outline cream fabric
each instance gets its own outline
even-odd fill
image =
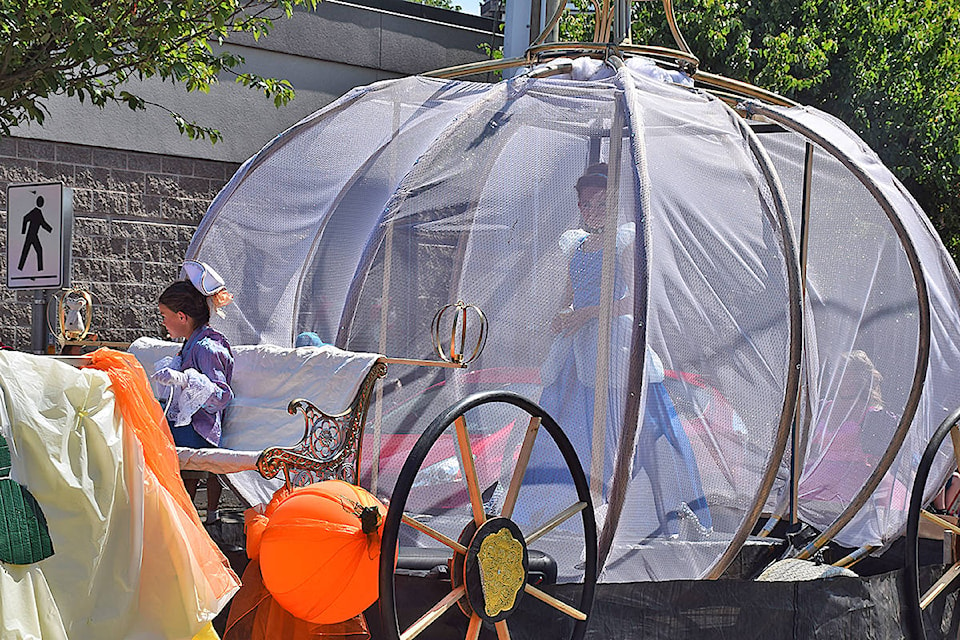
[[[227,474],[241,471],[256,470],[256,465],[261,451],[238,451],[219,448],[203,449],[195,449],[187,447],[177,447],[177,451],[180,469],[192,471],[204,471],[217,474]]]
[[[55,555],[33,566],[0,568],[0,628],[6,637],[68,638],[72,640],[192,638],[223,608],[236,589],[218,598],[208,590],[194,559],[188,537],[173,514],[173,499],[144,465],[142,450],[136,436],[123,426],[106,373],[76,369],[52,359],[4,351],[0,355],[0,385],[3,391],[2,431],[12,450],[12,477],[30,490],[45,512]]]

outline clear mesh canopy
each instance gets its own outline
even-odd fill
[[[370,412],[362,469],[365,485],[389,498],[407,452],[433,416],[475,390],[512,390],[542,405],[569,436],[590,482],[599,528],[614,534],[601,580],[622,582],[703,577],[733,557],[765,505],[782,511],[788,484],[780,470],[801,377],[800,513],[811,525],[824,530],[854,501],[878,463],[887,471],[866,506],[842,531],[843,544],[885,544],[902,529],[915,460],[938,423],[960,399],[947,383],[957,365],[958,283],[955,269],[915,203],[849,130],[815,110],[772,110],[780,126],[755,130],[721,101],[638,57],[617,71],[584,57],[569,74],[486,84],[412,77],[359,88],[283,133],[245,163],[212,204],[187,253],[210,264],[225,278],[236,300],[218,326],[233,342],[290,345],[302,330],[343,348],[409,358],[435,358],[430,326],[437,309],[458,300],[480,307],[490,323],[486,349],[466,370],[392,365]],[[502,502],[528,421],[515,406],[480,406],[467,415],[483,498],[494,512]],[[454,445],[441,439],[416,478],[406,509],[456,540],[471,514]],[[513,518],[527,533],[574,500],[573,482],[554,443],[538,436]],[[582,544],[573,525],[563,525],[541,541],[564,582],[582,579]],[[921,397],[915,370],[921,354],[926,289],[929,293],[931,358]],[[813,147],[813,174],[804,169],[810,128],[834,142]],[[807,242],[806,297],[802,298],[797,237]],[[400,543],[431,548],[437,542],[409,529]],[[813,176],[808,220],[802,225],[804,174]],[[911,255],[919,256],[924,286],[918,289]],[[882,184],[865,183],[850,162]],[[950,459],[944,455],[936,477],[942,479]]]

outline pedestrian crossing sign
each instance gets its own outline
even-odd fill
[[[6,192],[7,211],[6,240],[7,288],[12,289],[58,289],[70,285],[70,263],[73,219],[72,190],[64,187],[62,183],[10,184]]]

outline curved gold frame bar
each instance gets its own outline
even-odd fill
[[[677,25],[672,0],[663,0],[663,5],[670,30],[675,42],[680,50],[692,55],[692,51],[681,34]]]
[[[773,92],[755,86],[748,83],[701,71],[697,71],[694,75],[694,80],[714,88],[745,97],[756,99],[779,106],[798,106],[798,103]]]
[[[566,8],[567,2],[559,2],[557,9],[546,26],[536,38],[531,43],[531,45],[538,45],[543,43],[546,39],[548,35],[557,24],[562,16]]]
[[[495,60],[488,60],[443,68],[423,73],[422,76],[445,79],[449,79],[518,67],[528,64],[527,58],[504,58]]]
[[[533,45],[526,50],[523,57],[484,61],[444,68],[424,73],[423,76],[449,79],[519,67],[528,66],[549,57],[558,57],[575,53],[581,53],[606,60],[612,57],[641,56],[651,57],[675,65],[691,74],[692,78],[703,88],[733,107],[740,98],[754,99],[780,106],[795,106],[799,104],[776,93],[745,82],[699,70],[700,59],[687,52],[663,47],[644,45],[621,45],[599,42],[558,42]],[[551,73],[562,73],[567,69],[556,69]]]

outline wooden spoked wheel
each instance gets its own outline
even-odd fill
[[[450,548],[452,552],[450,592],[405,629],[399,627],[396,604],[394,554],[384,551],[381,555],[379,580],[381,621],[384,635],[392,640],[413,640],[451,608],[456,608],[469,617],[465,639],[476,640],[484,624],[495,628],[498,640],[510,639],[509,622],[522,597],[534,597],[553,608],[559,616],[568,616],[574,620],[571,640],[580,640],[584,635],[596,584],[597,544],[596,527],[588,484],[574,449],[555,421],[535,403],[510,392],[487,392],[473,395],[456,404],[436,418],[416,442],[402,468],[392,495],[382,534],[382,550],[396,549],[401,526],[409,526]],[[456,540],[416,520],[404,511],[417,475],[432,448],[444,432],[453,427],[473,517]],[[466,420],[467,411],[492,403],[505,403],[520,409],[530,417],[500,512],[492,515],[485,512]],[[555,516],[535,531],[524,531],[511,519],[539,428],[544,428],[559,448],[577,490],[577,502],[568,506],[560,505]],[[579,513],[582,520],[584,547],[584,579],[578,603],[574,607],[528,583],[528,545]]]
[[[925,610],[932,610],[937,600],[956,588],[953,584],[960,575],[960,562],[954,564],[927,589],[921,592],[919,558],[919,526],[921,517],[927,519],[947,530],[952,530],[956,535],[960,535],[960,528],[922,509],[924,491],[935,458],[944,439],[950,434],[953,439],[955,454],[960,461],[960,432],[957,431],[960,420],[960,409],[956,409],[941,424],[930,440],[920,460],[911,493],[906,529],[904,558],[905,578],[905,597],[911,635],[914,640],[926,640],[926,634],[923,622]]]

